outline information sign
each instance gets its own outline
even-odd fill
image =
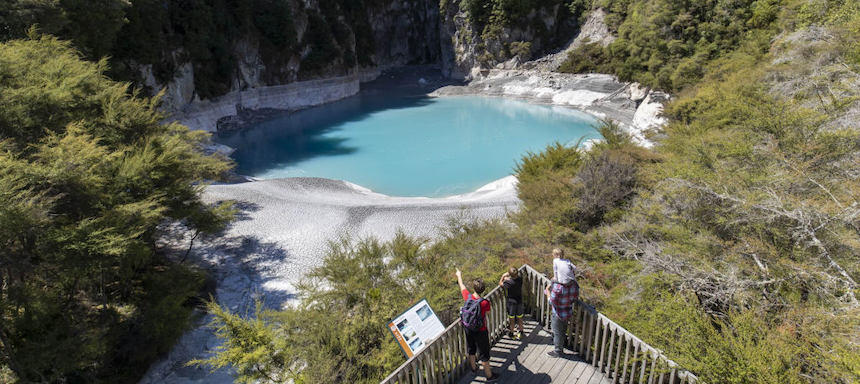
[[[444,332],[445,328],[429,305],[425,298],[419,302],[389,323],[388,326],[400,346],[408,358],[410,358],[427,346],[426,345]]]

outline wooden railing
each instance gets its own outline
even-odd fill
[[[695,384],[698,380],[693,374],[682,369],[656,349],[648,345],[622,327],[598,312],[590,305],[577,301],[567,331],[567,346],[578,353],[579,357],[591,364],[614,383],[665,384]],[[445,332],[389,375],[381,384],[429,384],[457,382],[465,373],[467,369],[465,335],[458,320],[446,328]],[[523,278],[523,297],[526,309],[536,321],[549,328],[551,315],[551,308],[543,290],[551,284],[551,280],[528,265],[524,265],[519,269]],[[506,313],[506,298],[503,290],[497,286],[484,297],[491,302],[491,312],[487,314],[487,325],[492,345],[506,330],[508,319]]]

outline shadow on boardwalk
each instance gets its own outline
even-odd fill
[[[553,349],[551,333],[534,321],[529,320],[525,321],[525,334],[521,340],[515,340],[507,336],[501,338],[493,345],[490,363],[494,371],[501,375],[498,383],[537,384],[560,383],[583,384],[607,384],[611,382],[590,364],[584,361],[576,354],[569,354],[564,357],[553,358],[545,354]],[[477,383],[484,383],[487,379],[481,374],[476,375],[468,373],[459,382],[460,384]]]

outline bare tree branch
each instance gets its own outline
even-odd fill
[[[850,305],[855,306],[860,305],[854,293],[858,286],[856,281],[843,266],[836,261],[827,246],[819,239],[818,232],[826,228],[834,222],[839,222],[851,226],[860,213],[856,203],[847,208],[836,200],[837,204],[843,208],[837,215],[830,215],[810,209],[804,206],[792,209],[788,209],[782,198],[772,189],[765,189],[771,200],[760,203],[751,203],[741,198],[724,193],[720,193],[709,187],[681,179],[668,179],[667,181],[677,185],[697,191],[720,202],[730,204],[730,208],[739,211],[744,209],[761,212],[765,215],[762,219],[771,222],[780,219],[788,221],[792,226],[791,235],[797,244],[809,246],[816,249],[820,257],[825,260],[827,265],[838,273],[845,286]]]

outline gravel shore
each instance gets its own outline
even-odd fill
[[[199,242],[190,256],[190,261],[207,267],[217,283],[215,294],[218,302],[234,311],[247,313],[252,310],[255,300],[260,299],[270,308],[279,308],[294,303],[294,285],[311,269],[320,265],[329,241],[348,234],[354,239],[373,237],[383,240],[391,239],[399,229],[409,235],[434,237],[451,217],[461,217],[467,220],[501,218],[520,205],[516,195],[516,177],[508,176],[467,194],[442,198],[394,197],[378,194],[356,185],[342,181],[317,178],[293,178],[256,181],[237,184],[207,186],[202,197],[208,202],[235,200],[240,211],[238,218],[222,236]],[[209,318],[203,317],[196,328],[186,333],[166,358],[153,366],[140,383],[233,383],[229,370],[221,370],[211,373],[206,369],[185,366],[188,361],[206,357],[220,344],[212,330],[205,326]],[[188,243],[188,237],[174,239],[176,248]]]

